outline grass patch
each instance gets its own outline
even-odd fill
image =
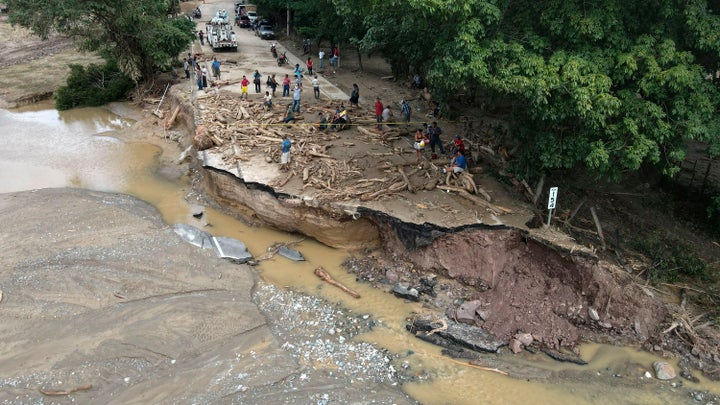
[[[648,268],[648,279],[654,283],[666,282],[673,283],[688,278],[706,282],[713,281],[713,277],[707,265],[704,261],[693,254],[691,246],[676,240],[670,239],[654,232],[644,237],[636,236],[629,241],[629,245],[635,250],[645,255],[651,260],[651,264]]]

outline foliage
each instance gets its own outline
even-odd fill
[[[667,236],[651,233],[647,235],[639,236],[630,241],[630,246],[648,257],[652,264],[647,270],[649,279],[655,283],[664,282],[677,282],[683,277],[697,278],[706,281],[711,281],[712,277],[705,262],[693,255],[691,247],[681,242]]]
[[[710,221],[709,225],[713,233],[720,236],[720,194],[715,196],[711,197],[707,209],[707,214]]]
[[[117,66],[110,64],[100,65],[92,64],[87,67],[80,65],[74,64],[70,65],[71,72],[67,80],[67,85],[59,88],[55,94],[56,106],[57,110],[65,110],[80,106],[99,106],[125,97],[134,86],[133,81],[127,76],[120,72]]]
[[[74,38],[82,49],[97,52],[108,61],[116,63],[121,71],[136,81],[153,76],[157,69],[168,65],[186,48],[194,38],[195,23],[184,17],[169,18],[167,12],[173,10],[173,0],[58,0],[54,1],[36,0],[8,0],[8,5],[14,10],[10,17],[11,22],[31,29],[37,34],[44,38],[55,32]]]
[[[379,54],[389,61],[395,75],[402,77],[418,71],[426,76],[434,97],[450,103],[456,93],[479,90],[484,96],[506,100],[512,111],[509,119],[513,124],[513,134],[522,142],[517,167],[519,173],[537,173],[551,169],[570,169],[582,164],[598,176],[616,180],[644,165],[655,165],[668,177],[676,174],[685,155],[685,140],[708,141],[710,156],[720,156],[720,114],[715,114],[720,98],[715,72],[720,61],[720,3],[704,0],[640,2],[613,0],[590,4],[579,0],[551,0],[543,2],[498,0],[357,0],[334,0],[296,1],[264,0],[270,3],[288,4],[295,11],[297,31],[312,36],[321,36],[334,31],[338,39],[370,54]],[[337,18],[343,21],[341,32],[337,32]]]

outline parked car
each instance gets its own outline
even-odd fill
[[[275,34],[272,27],[269,25],[260,25],[257,31],[257,34],[260,38],[265,39],[275,39]]]
[[[251,22],[249,18],[245,15],[242,15],[236,18],[236,22],[238,26],[244,28],[248,28],[251,26]]]
[[[247,15],[251,22],[255,21],[257,18],[257,13],[254,11],[247,11]]]

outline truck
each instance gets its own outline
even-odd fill
[[[220,10],[206,25],[206,37],[213,50],[221,50],[225,49],[237,51],[238,45],[236,35],[233,30],[232,24],[228,21],[226,10]]]

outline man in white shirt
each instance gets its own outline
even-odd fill
[[[324,68],[324,60],[325,52],[321,49],[318,54],[319,60],[319,67],[320,69]]]
[[[315,99],[320,99],[320,95],[319,80],[317,75],[313,78],[312,83]]]

